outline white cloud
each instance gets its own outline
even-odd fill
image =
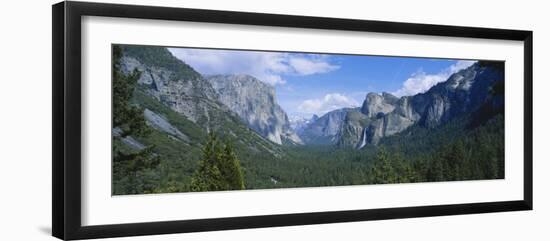
[[[332,93],[330,94],[326,94],[323,98],[319,99],[309,99],[302,102],[298,107],[298,111],[304,113],[321,115],[333,110],[348,107],[356,107],[360,104],[355,100],[342,94],[338,93]]]
[[[339,66],[333,65],[327,62],[321,60],[317,60],[299,57],[289,57],[289,65],[293,68],[295,73],[299,75],[308,75],[320,73],[326,73],[335,70],[339,68]]]
[[[408,79],[404,81],[403,86],[398,90],[392,93],[397,96],[408,96],[417,94],[425,92],[438,83],[445,81],[453,74],[474,64],[477,61],[471,61],[461,60],[456,63],[446,68],[440,72],[435,74],[428,74],[421,70],[418,71],[412,74]]]
[[[309,54],[298,54],[271,52],[238,51],[224,50],[196,49],[176,48],[170,48],[169,50],[173,55],[191,66],[199,72],[203,74],[249,74],[271,85],[284,84],[285,81],[282,75],[308,75],[326,73],[338,69],[339,67],[328,62],[328,58],[317,55]]]

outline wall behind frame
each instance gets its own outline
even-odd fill
[[[175,6],[195,8],[321,16],[392,21],[413,22],[498,28],[525,29],[534,31],[534,211],[424,218],[259,229],[112,239],[119,240],[321,240],[422,240],[546,240],[550,238],[546,222],[550,217],[550,194],[546,185],[550,180],[550,163],[547,158],[545,141],[550,134],[550,113],[545,104],[550,102],[548,77],[545,70],[549,61],[545,53],[550,53],[550,25],[547,21],[547,8],[544,1],[484,1],[464,0],[459,2],[389,0],[383,1],[363,1],[267,0],[263,1],[245,0],[161,0],[103,0],[102,2]],[[48,234],[51,230],[51,23],[51,6],[55,1],[32,0],[7,2],[3,5],[0,24],[2,35],[0,47],[2,72],[2,93],[0,97],[0,107],[2,114],[0,120],[0,159],[2,163],[0,170],[0,184],[2,195],[0,210],[1,240],[55,240]]]

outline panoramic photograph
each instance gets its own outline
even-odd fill
[[[505,62],[499,61],[436,58],[265,51],[112,44],[112,195],[223,191],[261,189],[363,185],[504,179],[504,158]]]

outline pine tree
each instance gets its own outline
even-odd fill
[[[224,176],[229,189],[233,190],[244,189],[244,181],[241,167],[240,166],[240,162],[237,157],[233,150],[231,143],[226,143],[223,151],[221,155],[221,159],[222,169],[221,167],[222,175]]]
[[[143,110],[137,106],[131,105],[130,100],[132,97],[137,81],[140,77],[141,73],[135,68],[132,73],[126,74],[122,73],[120,64],[120,60],[122,56],[122,49],[118,46],[113,46],[112,63],[112,87],[113,91],[112,95],[113,103],[113,126],[119,128],[122,132],[119,136],[124,137],[129,135],[138,136],[143,136],[149,133],[144,117],[143,119]]]
[[[199,167],[192,177],[191,186],[191,191],[210,191],[233,190],[240,190],[245,188],[243,175],[239,160],[234,152],[231,144],[229,143],[222,144],[214,133],[210,133],[208,139],[203,148],[203,155],[199,163]]]
[[[150,131],[146,124],[143,114],[143,110],[137,106],[132,105],[130,101],[132,97],[135,87],[140,76],[140,72],[136,70],[129,74],[124,74],[121,70],[120,60],[122,56],[122,49],[118,46],[113,46],[112,53],[112,80],[113,120],[113,129],[119,130],[117,132],[113,131],[113,139],[119,141],[128,136],[141,137],[148,135]],[[135,186],[141,181],[137,179],[138,172],[156,167],[160,161],[159,156],[153,153],[153,146],[148,146],[141,150],[132,152],[130,151],[123,151],[123,147],[118,143],[114,141],[113,148],[113,169],[116,177],[126,177],[134,184],[128,186],[128,192],[132,193],[136,192]]]

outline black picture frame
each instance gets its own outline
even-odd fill
[[[532,175],[532,139],[533,94],[532,78],[533,56],[532,31],[497,29],[406,23],[269,14],[175,8],[81,2],[61,2],[52,6],[53,39],[52,44],[53,81],[52,160],[53,187],[52,204],[52,235],[64,240],[192,232],[297,225],[421,217],[526,210],[533,210]],[[476,203],[359,210],[344,210],[340,211],[205,219],[88,226],[82,226],[81,221],[81,73],[81,20],[82,16],[95,16],[183,21],[305,28],[435,36],[443,36],[524,41],[524,192],[522,200]]]

